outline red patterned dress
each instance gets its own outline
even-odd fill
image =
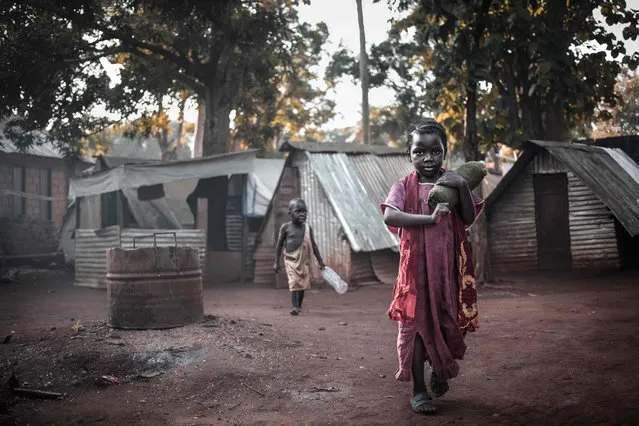
[[[477,326],[477,314],[475,282],[464,225],[455,212],[442,218],[440,224],[391,230],[400,234],[400,267],[395,285],[392,303],[388,313],[391,318],[398,321],[399,330],[397,344],[399,367],[395,375],[398,380],[410,382],[415,336],[419,333],[425,346],[427,356],[439,377],[445,380],[456,377],[459,371],[458,359],[463,359],[466,348],[464,337],[466,331],[473,331]],[[427,205],[428,194],[434,185],[419,183],[416,174],[413,173],[393,185],[381,209],[392,208],[409,213],[432,214],[432,209]],[[483,200],[475,199],[476,212],[481,211]]]

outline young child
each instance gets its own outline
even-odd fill
[[[424,364],[428,360],[433,368],[429,382],[433,394],[440,397],[449,389],[447,380],[457,376],[459,369],[456,359],[462,359],[466,349],[464,334],[478,327],[475,280],[465,229],[472,224],[484,201],[474,199],[464,178],[454,172],[442,169],[447,147],[447,136],[442,126],[434,120],[429,119],[408,129],[407,138],[408,152],[415,171],[393,185],[386,200],[381,206],[387,227],[400,235],[400,266],[388,315],[399,324],[397,345],[399,366],[395,376],[399,381],[413,381],[412,409],[418,413],[435,413],[436,407],[427,389]],[[432,209],[427,204],[428,195],[435,183],[458,189],[460,202],[452,212],[443,202]]]
[[[310,288],[311,273],[310,264],[312,260],[311,255],[311,250],[317,259],[321,269],[325,267],[314,238],[312,228],[306,223],[307,215],[307,208],[303,199],[292,199],[289,204],[289,214],[292,220],[281,226],[276,247],[276,257],[274,267],[274,272],[279,273],[281,269],[280,262],[283,247],[285,246],[284,260],[293,308],[289,314],[297,315],[301,312],[304,296],[304,291]]]

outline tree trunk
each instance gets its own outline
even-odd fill
[[[565,117],[565,111],[561,97],[558,93],[551,102],[550,100],[546,109],[546,139],[554,141],[567,141],[567,129]]]
[[[205,115],[204,134],[202,150],[203,156],[208,156],[226,153],[228,149],[229,132],[230,120],[229,116],[233,106],[223,98],[216,95],[215,90],[207,90],[205,102]]]
[[[480,159],[478,144],[476,119],[477,99],[477,82],[473,80],[469,77],[467,92],[466,107],[466,120],[463,150],[466,161],[476,161]]]
[[[474,63],[474,59],[481,55],[481,42],[485,28],[485,18],[488,14],[490,8],[491,0],[483,0],[480,7],[476,12],[473,32],[472,35],[472,43],[469,54],[468,63],[467,82],[465,131],[463,149],[464,154],[466,161],[476,161],[480,159],[478,143],[476,118],[477,112],[477,94],[478,80],[476,76],[476,71]]]
[[[183,143],[184,116],[185,107],[186,105],[187,97],[183,92],[179,95],[181,96],[179,105],[178,126],[175,143],[173,149],[174,156],[176,160],[178,156],[178,150],[182,147]]]
[[[230,119],[229,115],[237,103],[244,81],[245,72],[249,65],[247,57],[242,61],[233,61],[233,51],[229,50],[222,54],[218,64],[211,70],[211,74],[203,90],[205,99],[205,117],[204,134],[202,150],[203,156],[222,154],[229,151]]]
[[[362,94],[362,116],[363,138],[363,144],[370,144],[369,102],[368,98],[369,84],[368,63],[368,59],[366,51],[366,47],[364,23],[363,17],[362,0],[356,0],[357,6],[360,41],[360,61],[359,65]]]
[[[194,152],[193,154],[194,158],[202,157],[203,144],[204,136],[205,123],[206,119],[206,110],[204,100],[198,97],[198,115],[194,146]]]
[[[563,74],[556,72],[551,72],[551,92],[547,97],[545,104],[545,109],[546,139],[557,141],[565,141],[567,136],[568,131],[565,118],[564,97]],[[564,27],[567,11],[567,0],[556,0],[549,3],[549,8],[547,16],[547,22],[549,34],[552,38],[553,59],[558,64],[557,68],[564,69],[566,62],[566,53],[569,47],[568,37]]]

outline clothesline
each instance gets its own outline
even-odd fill
[[[0,191],[1,194],[5,195],[16,196],[24,198],[31,199],[47,201],[65,201],[67,197],[61,197],[45,196],[45,195],[29,193],[20,191],[8,190],[5,189]]]

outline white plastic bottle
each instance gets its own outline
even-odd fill
[[[325,280],[340,294],[344,294],[348,291],[348,286],[346,282],[342,280],[340,276],[332,269],[329,267],[325,267],[322,271],[322,275]]]

